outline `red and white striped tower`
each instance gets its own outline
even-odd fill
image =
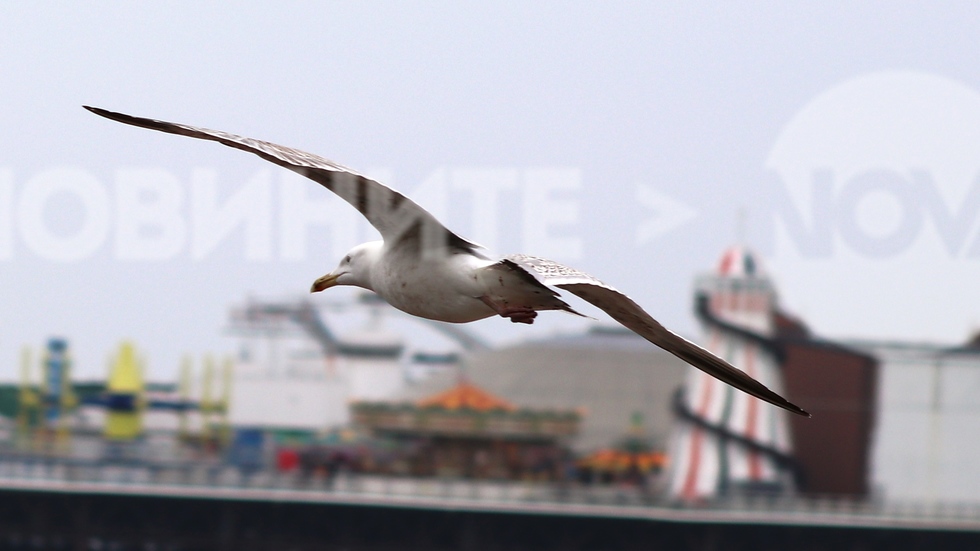
[[[721,495],[751,491],[784,492],[793,489],[792,465],[787,413],[746,394],[692,367],[677,405],[678,417],[671,454],[671,492],[674,497],[687,501],[702,501]],[[725,252],[715,272],[699,278],[697,288],[700,318],[705,336],[703,345],[781,395],[783,386],[779,360],[771,346],[777,298],[772,282],[764,273],[755,255],[744,247],[735,246]]]

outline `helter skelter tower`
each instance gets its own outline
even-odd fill
[[[677,421],[672,445],[670,490],[673,497],[687,501],[702,501],[721,496],[750,492],[782,493],[793,491],[795,474],[786,412],[748,395],[692,367],[675,402]],[[783,392],[779,349],[773,344],[774,318],[777,307],[777,297],[772,282],[764,273],[756,256],[745,247],[735,246],[725,252],[715,272],[699,278],[695,296],[697,312],[704,334],[701,345],[733,364],[777,393]]]

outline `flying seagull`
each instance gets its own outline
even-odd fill
[[[453,233],[428,212],[402,194],[374,180],[324,158],[295,149],[219,131],[127,115],[85,105],[90,112],[126,124],[213,141],[248,152],[307,177],[343,198],[360,212],[380,233],[384,240],[363,243],[348,251],[335,270],[315,280],[310,292],[318,292],[337,285],[357,286],[377,293],[395,308],[418,317],[454,323],[465,323],[498,315],[517,323],[532,324],[539,311],[559,310],[577,314],[552,287],[569,291],[597,307],[633,332],[712,376],[758,398],[796,414],[810,415],[716,355],[668,330],[623,293],[585,273],[556,262],[522,254],[492,259],[480,246]]]

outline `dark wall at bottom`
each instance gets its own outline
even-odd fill
[[[374,507],[142,497],[132,497],[0,491],[0,549],[122,551],[261,550],[280,551],[333,550],[362,551],[417,550],[431,551],[610,550],[786,550],[805,551],[822,549],[876,551],[927,550],[962,551],[980,549],[980,534],[944,532],[670,523],[633,520],[531,515],[475,513]]]

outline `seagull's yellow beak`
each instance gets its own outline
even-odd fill
[[[313,284],[310,293],[316,293],[337,285],[337,280],[340,275],[328,274],[317,279]]]

